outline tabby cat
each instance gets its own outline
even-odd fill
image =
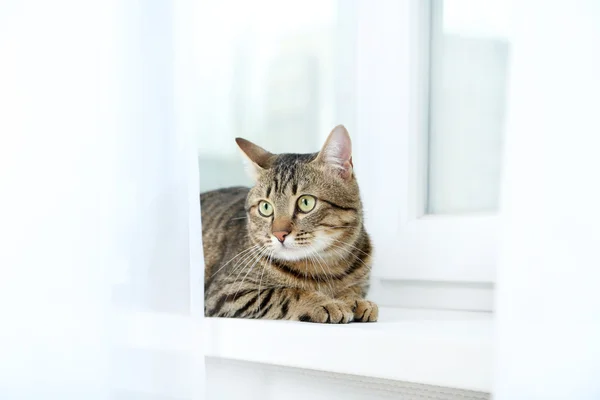
[[[378,306],[365,298],[371,266],[372,245],[363,224],[362,206],[353,169],[350,138],[346,129],[340,125],[333,129],[320,152],[311,154],[273,154],[244,139],[238,138],[236,141],[246,159],[248,168],[255,182],[252,188],[235,187],[207,192],[200,195],[205,263],[205,312],[206,316],[296,320],[323,323],[373,322],[378,318]]]

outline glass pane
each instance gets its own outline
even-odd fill
[[[507,66],[509,50],[508,21],[508,11],[503,0],[433,0],[432,5],[429,162],[428,212],[433,214],[495,211],[498,207],[501,153],[505,120],[505,104],[507,85]]]
[[[352,132],[353,119],[352,104],[344,94],[352,93],[353,79],[343,79],[351,69],[354,41],[351,35],[351,8],[345,8],[344,3],[336,0],[307,1],[300,4],[270,0],[249,2],[227,1],[202,3],[204,23],[201,29],[202,79],[201,84],[203,101],[199,110],[200,133],[199,165],[201,177],[201,192],[227,186],[251,184],[242,166],[242,159],[234,141],[234,137],[243,137],[273,152],[288,152],[305,153],[318,151],[327,135],[336,124],[343,123]]]

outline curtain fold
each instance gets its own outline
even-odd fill
[[[204,368],[202,351],[203,272],[195,123],[195,90],[194,5],[193,1],[101,1],[4,1],[0,7],[0,269],[0,315],[4,316],[0,333],[0,399],[204,399]]]

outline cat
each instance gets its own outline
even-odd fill
[[[364,226],[361,200],[352,162],[351,141],[345,126],[339,125],[332,130],[320,152],[309,154],[273,154],[245,139],[237,137],[236,141],[245,159],[248,170],[255,183],[253,188],[235,187],[205,192],[200,195],[205,265],[205,315],[211,317],[223,317],[290,320],[323,323],[374,322],[378,317],[378,305],[364,298],[369,286],[372,246]]]

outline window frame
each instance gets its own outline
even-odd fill
[[[383,0],[376,3],[357,1],[356,98],[357,131],[354,136],[354,158],[364,203],[366,225],[376,247],[373,277],[377,280],[395,280],[475,283],[479,282],[494,283],[497,254],[498,218],[496,214],[474,214],[438,215],[426,214],[427,154],[429,91],[429,70],[431,18],[431,1],[410,0],[404,1]],[[393,171],[394,180],[390,182],[390,173],[382,171]]]

